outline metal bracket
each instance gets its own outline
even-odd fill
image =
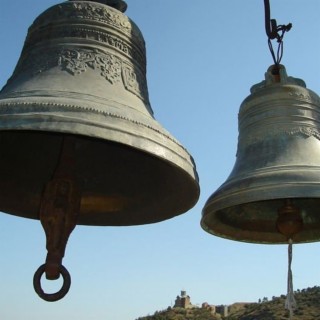
[[[43,194],[40,209],[40,221],[45,231],[47,242],[46,247],[48,252],[45,264],[41,266],[35,274],[34,279],[34,287],[39,296],[45,300],[50,301],[55,301],[61,299],[69,290],[71,281],[69,273],[62,265],[62,261],[69,236],[75,227],[77,222],[77,218],[80,208],[80,204],[81,196],[76,183],[74,173],[74,162],[75,158],[74,154],[75,138],[71,137],[65,137],[58,166],[51,181],[47,184]],[[56,294],[45,294],[41,288],[40,280],[44,272],[48,280],[57,280],[62,273],[64,280],[63,288]]]

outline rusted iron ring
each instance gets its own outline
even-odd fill
[[[63,298],[68,292],[70,288],[71,284],[71,278],[69,273],[67,269],[62,265],[60,265],[59,271],[63,278],[63,283],[62,287],[58,292],[50,294],[44,292],[41,286],[41,278],[42,276],[45,272],[45,264],[42,264],[34,274],[33,283],[34,288],[39,297],[46,301],[50,302],[54,302],[59,300]]]

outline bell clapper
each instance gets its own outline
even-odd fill
[[[285,303],[285,308],[289,310],[290,316],[291,320],[293,316],[293,311],[296,307],[296,301],[294,295],[292,270],[291,266],[292,262],[292,257],[293,239],[294,235],[301,231],[303,227],[303,221],[300,212],[299,208],[293,205],[291,199],[285,199],[285,205],[278,210],[277,228],[279,232],[285,236],[288,240],[288,269],[287,292],[287,297]]]
[[[278,210],[277,228],[279,232],[285,236],[288,240],[293,238],[294,235],[300,232],[303,228],[303,221],[301,215],[300,210],[298,207],[294,206],[291,199],[286,199],[285,201],[285,205]]]
[[[42,198],[40,208],[40,221],[45,231],[47,242],[46,247],[48,251],[45,264],[39,267],[34,276],[33,282],[35,291],[44,300],[52,302],[62,299],[68,293],[71,283],[71,278],[66,268],[62,265],[62,261],[69,236],[75,227],[77,222],[77,217],[79,212],[81,196],[76,184],[73,172],[75,158],[74,153],[75,138],[69,137],[64,137],[62,149],[58,166],[53,176],[52,180],[47,183]],[[48,280],[55,280],[59,278],[61,273],[63,277],[63,287],[56,293],[50,294],[44,293],[41,287],[41,278],[44,272]]]

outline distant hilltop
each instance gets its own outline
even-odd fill
[[[191,299],[189,295],[186,294],[186,291],[181,291],[181,295],[176,297],[175,303],[173,308],[182,308],[187,309],[198,308],[198,306],[196,306],[191,303]],[[207,302],[203,302],[205,303],[202,303],[202,308],[207,309],[212,314],[218,314],[225,317],[228,316],[229,308],[229,306],[225,305],[219,305],[219,306],[208,304]]]
[[[211,305],[206,302],[202,303],[201,307],[192,304],[190,296],[185,291],[181,291],[181,294],[177,296],[173,307],[169,307],[165,310],[161,311],[157,311],[152,315],[141,317],[135,320],[191,320],[285,320],[289,319],[289,312],[284,308],[286,296],[282,294],[279,298],[274,296],[269,300],[266,296],[254,303],[235,303],[231,305]],[[294,312],[294,320],[313,320],[320,319],[320,286],[313,287],[295,291],[295,296],[297,303],[297,307]]]
[[[243,309],[245,305],[248,305],[252,303],[236,303],[232,305],[215,305],[204,302],[200,306],[192,304],[190,296],[188,295],[186,291],[182,290],[180,295],[177,296],[173,307],[169,306],[166,310],[161,311],[157,311],[151,316],[142,317],[135,320],[186,320],[184,319],[193,320],[215,320],[228,319],[229,314],[231,314],[240,309]]]

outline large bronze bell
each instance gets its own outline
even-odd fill
[[[287,76],[285,68],[280,64],[280,68],[273,66],[267,71],[265,81],[252,87],[251,94],[245,99],[240,108],[239,117],[239,132],[237,156],[236,162],[230,175],[223,185],[209,197],[203,209],[201,224],[204,230],[215,235],[239,241],[270,244],[285,243],[290,239],[297,243],[320,241],[320,97],[313,92],[307,89],[303,81]]]
[[[40,219],[46,231],[48,254],[45,270],[47,278],[54,279],[64,272],[58,270],[64,253],[61,243],[66,243],[69,234],[76,224],[107,226],[126,226],[153,223],[168,219],[185,212],[195,205],[199,196],[198,178],[193,160],[184,147],[154,119],[148,96],[146,77],[146,60],[144,39],[138,27],[120,11],[125,11],[127,5],[122,1],[109,0],[79,1],[72,0],[51,7],[37,18],[29,29],[21,56],[12,76],[0,93],[0,141],[1,145],[0,170],[0,210],[6,213],[29,218]]]

